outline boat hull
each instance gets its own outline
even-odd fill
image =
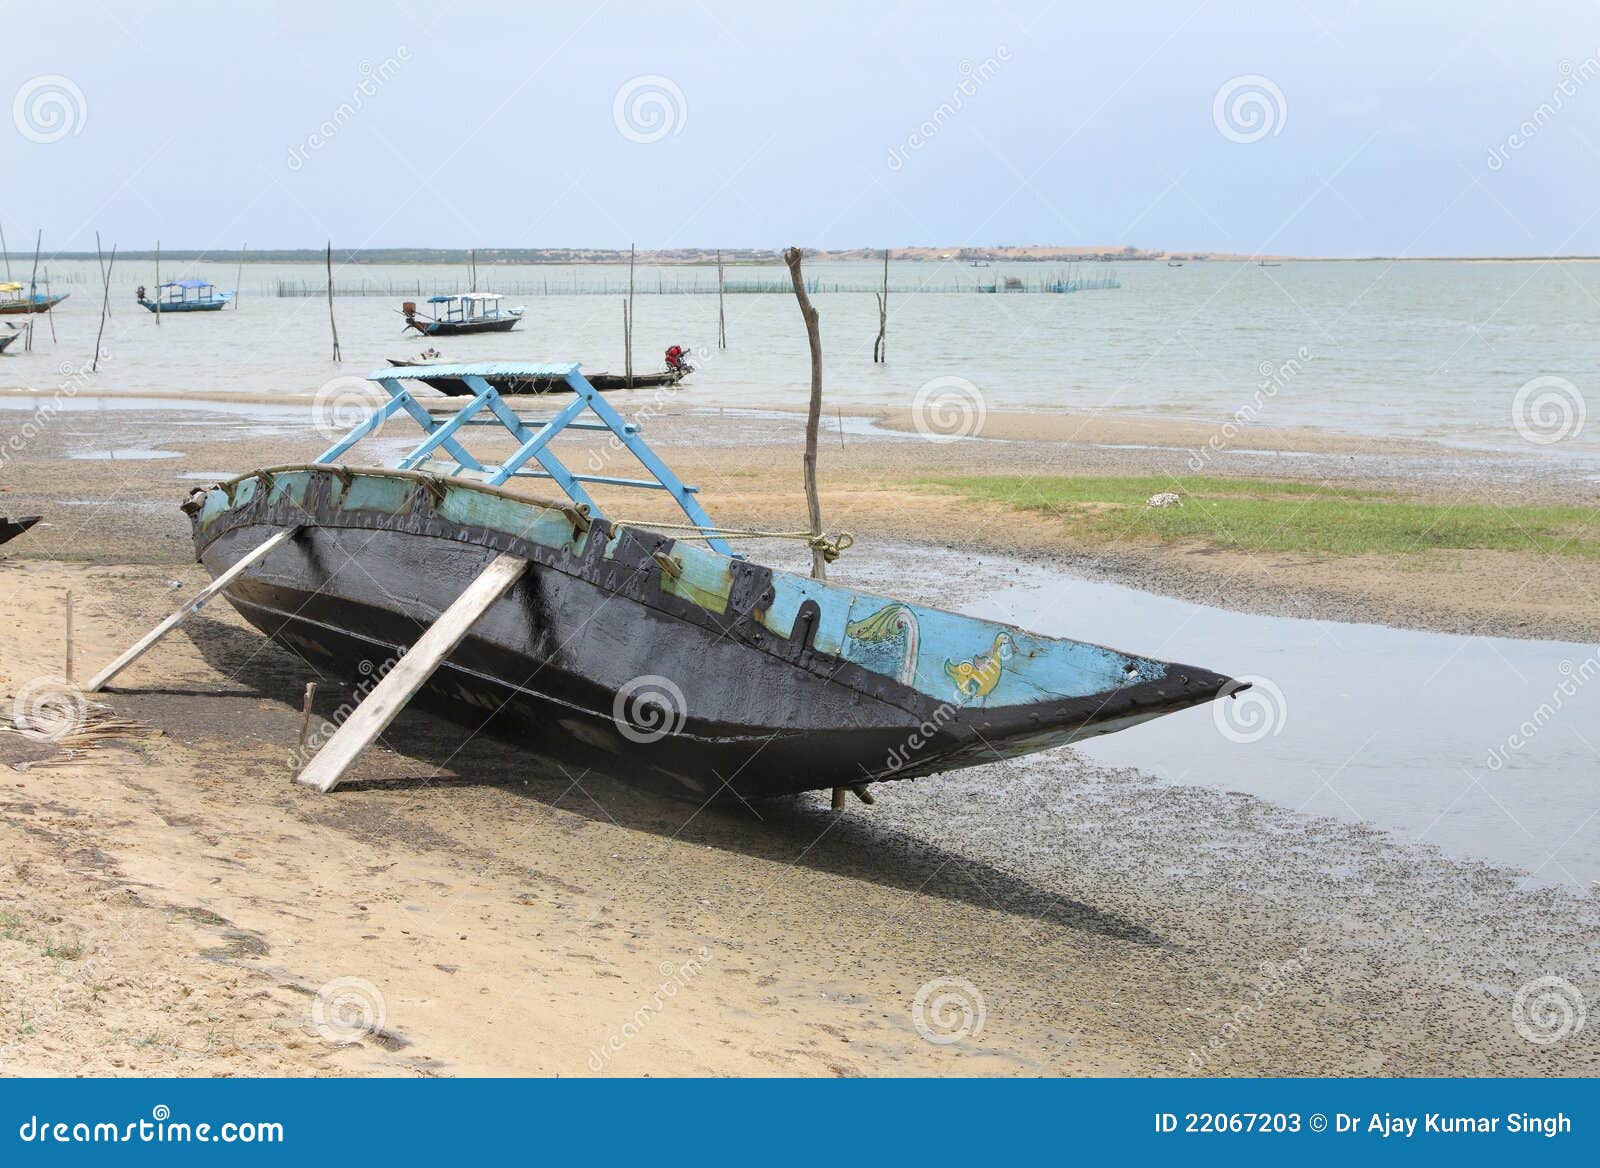
[[[407,322],[409,326],[428,336],[449,336],[504,332],[512,330],[522,319],[518,316],[507,316],[493,319],[460,322],[415,320]]]
[[[218,311],[225,307],[230,301],[219,299],[214,301],[167,304],[159,304],[146,300],[141,300],[137,302],[152,313],[158,312],[162,315],[193,312]]]
[[[587,521],[568,508],[425,475],[288,468],[210,491],[193,503],[197,557],[215,577],[279,530],[300,525],[299,535],[242,575],[225,594],[245,619],[333,675],[368,688],[497,555],[507,551],[530,562],[525,576],[484,614],[418,697],[470,730],[506,738],[531,755],[700,798],[758,798],[921,775],[1006,758],[1114,730],[1215,697],[1232,683],[1208,671],[1133,658],[1070,641],[1047,646],[1024,631],[859,594],[684,545],[657,533]],[[874,653],[898,611],[933,634],[950,622],[963,646],[995,638],[1015,645],[1018,675],[1035,665],[1019,657],[1071,649],[1106,665],[1107,688],[1004,705],[969,699],[948,682],[944,691]],[[846,625],[846,615],[870,608],[879,612]],[[663,573],[666,558],[681,565],[677,575]],[[938,648],[921,656],[938,666]]]
[[[28,299],[0,302],[0,315],[23,315],[50,311],[70,296],[70,293],[48,296],[38,296]]]
[[[2,353],[23,334],[19,331],[17,332],[0,332],[0,353]]]
[[[672,386],[681,383],[688,374],[679,372],[663,372],[634,375],[631,380],[624,374],[585,373],[585,378],[596,390],[605,391]],[[517,396],[552,392],[572,393],[571,386],[564,377],[533,377],[506,375],[501,376],[489,375],[484,378],[501,396]],[[420,377],[422,383],[449,396],[472,396],[474,392],[462,378],[440,377],[436,378]],[[427,363],[389,358],[391,367],[412,369],[426,368]]]

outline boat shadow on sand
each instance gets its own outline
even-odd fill
[[[818,804],[815,796],[792,796],[750,804],[715,802],[700,805],[629,783],[626,778],[519,755],[514,744],[481,732],[464,740],[462,727],[414,704],[384,732],[389,777],[349,779],[333,796],[308,796],[344,805],[369,792],[434,790],[447,800],[453,787],[497,788],[531,803],[661,837],[715,848],[778,864],[788,864],[1079,931],[1159,948],[1170,943],[1142,923],[1068,898],[984,860],[926,840],[913,833],[872,820],[871,810],[839,815]],[[306,682],[318,674],[289,649],[226,622],[196,616],[183,628],[210,668],[249,691],[249,704],[269,724],[260,733],[290,747]],[[165,700],[186,699],[211,705],[210,721],[218,721],[216,689],[191,689],[136,682],[125,695],[145,717],[156,717]],[[336,683],[322,683],[315,700],[314,719],[332,720],[345,715],[356,698]],[[283,713],[259,712],[261,699],[285,706]],[[391,806],[379,817],[391,834],[396,827]],[[248,733],[229,710],[226,724],[237,733]],[[346,826],[360,831],[359,816]],[[510,823],[520,833],[527,825]]]

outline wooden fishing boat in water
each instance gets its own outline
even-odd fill
[[[235,298],[236,291],[219,291],[213,283],[199,279],[187,279],[159,284],[154,298],[148,297],[142,285],[137,291],[137,302],[153,313],[159,312],[164,315],[170,313],[219,311]]]
[[[8,325],[6,329],[0,331],[0,353],[4,352],[11,344],[24,334],[22,330],[12,325]]]
[[[326,791],[412,694],[468,727],[498,735],[529,755],[590,768],[701,799],[765,797],[919,776],[1010,758],[1130,726],[1231,693],[1239,685],[1214,672],[1032,632],[766,567],[736,553],[686,486],[574,365],[521,365],[515,375],[530,381],[565,379],[572,394],[550,418],[520,417],[487,379],[511,372],[502,365],[386,369],[371,375],[389,399],[313,463],[255,470],[192,493],[186,502],[197,556],[242,617],[337,678],[376,685],[300,774],[300,781]],[[689,522],[657,530],[608,517],[585,488],[593,483],[667,491]],[[551,447],[557,436],[583,429],[609,432],[611,448],[638,460],[646,478],[573,472]],[[350,448],[402,413],[420,422],[426,434],[393,468],[347,466]],[[431,416],[405,383],[427,375],[458,377],[475,392],[448,421]],[[480,461],[461,441],[471,424],[503,428],[517,445],[502,461]],[[565,499],[539,498],[507,489],[526,476],[554,483]],[[146,648],[160,628],[92,682],[91,692]]]
[[[15,282],[0,283],[0,315],[24,315],[49,311],[66,299],[71,293],[52,294],[33,291],[25,292],[23,284]]]
[[[528,376],[516,371],[521,368],[520,363],[493,367],[506,370],[501,372],[488,371],[480,375],[502,396],[517,396],[548,393],[568,393],[572,390],[566,378],[557,376]],[[678,385],[693,370],[685,365],[675,370],[634,375],[631,380],[624,374],[598,373],[585,374],[586,379],[596,390],[605,391],[672,386]],[[434,389],[451,396],[470,396],[475,392],[462,377],[432,375],[429,368],[442,362],[388,358],[390,366],[408,370],[407,375]]]
[[[525,311],[523,307],[501,309],[502,295],[494,293],[468,293],[456,295],[440,295],[429,298],[426,303],[434,307],[435,317],[419,314],[415,302],[407,301],[401,306],[407,327],[429,336],[463,335],[509,331],[517,325]]]

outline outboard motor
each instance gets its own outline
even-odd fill
[[[690,350],[675,344],[665,350],[665,362],[668,371],[680,375],[684,375],[693,371],[693,367],[688,364],[687,358]]]

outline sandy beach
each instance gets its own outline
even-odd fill
[[[1600,1001],[1600,899],[1258,798],[1097,764],[1071,749],[919,781],[879,785],[877,803],[833,814],[820,796],[733,810],[677,802],[599,776],[533,767],[513,750],[417,711],[402,716],[335,795],[317,797],[289,782],[305,665],[214,604],[121,678],[77,734],[52,743],[0,731],[6,793],[0,824],[0,1074],[603,1075],[1596,1074],[1600,1058],[1593,1025],[1552,1044],[1526,1040],[1514,1021],[1517,990],[1553,973]],[[1192,425],[1158,420],[990,415],[982,439],[936,444],[908,439],[905,418],[839,413],[822,445],[826,526],[855,534],[837,578],[946,607],[981,594],[987,581],[928,574],[930,552],[952,546],[1227,607],[1522,637],[1592,640],[1600,629],[1600,574],[1591,560],[1472,550],[1342,559],[1091,541],[1061,519],[979,504],[918,484],[941,473],[1177,475],[1198,438]],[[0,669],[8,696],[36,677],[61,674],[66,593],[73,594],[79,678],[206,584],[177,505],[189,487],[233,471],[310,459],[325,441],[293,417],[216,418],[199,400],[177,409],[75,411],[42,432],[0,480],[5,513],[48,517],[0,559]],[[1231,453],[1207,473],[1382,486],[1418,499],[1583,500],[1585,488],[1515,460],[1426,445],[1275,431],[1271,453]],[[729,525],[799,528],[797,416],[701,409],[676,401],[650,418],[651,437]],[[800,565],[802,546],[771,540],[752,549],[766,562]],[[349,696],[324,686],[315,712],[331,719]],[[108,448],[176,457],[83,457]]]

